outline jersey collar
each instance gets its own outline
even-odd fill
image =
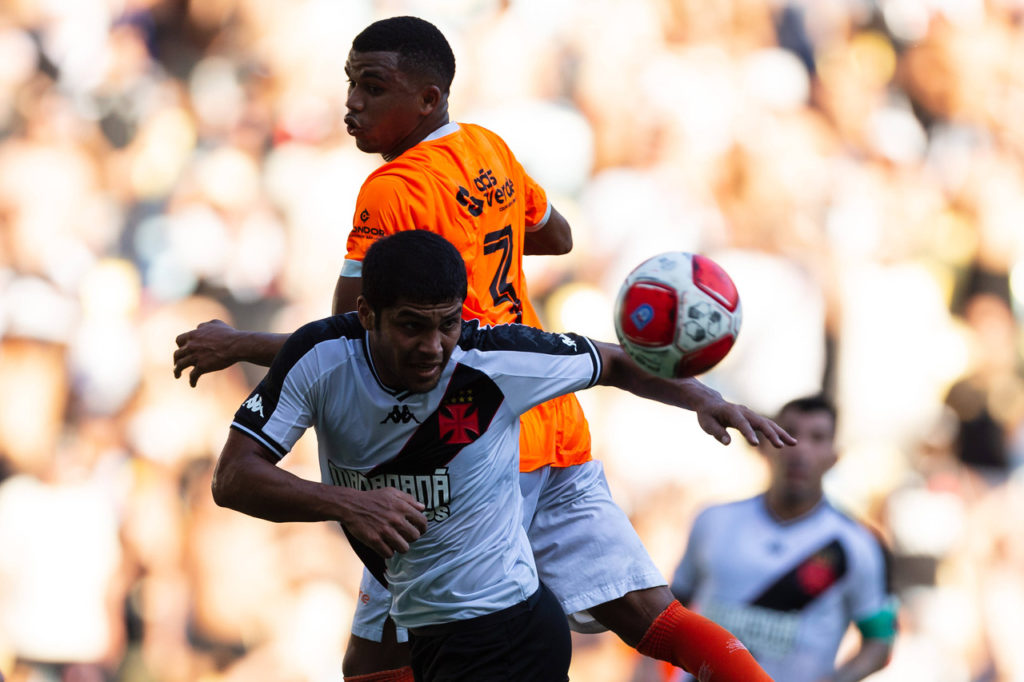
[[[802,514],[798,516],[788,519],[784,519],[775,514],[768,502],[767,493],[762,493],[760,496],[763,510],[769,519],[778,526],[787,527],[795,525],[815,515],[822,509],[829,506],[824,493],[815,505]]]
[[[396,400],[401,401],[409,397],[413,393],[404,389],[400,390],[389,387],[382,380],[375,366],[369,344],[369,332],[364,330],[363,343],[363,350],[367,364],[373,377],[381,390],[389,395],[393,396]]]
[[[459,123],[452,121],[443,125],[425,137],[422,141],[427,142],[435,140],[453,133],[460,129]]]

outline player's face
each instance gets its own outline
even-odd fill
[[[437,384],[461,333],[463,304],[461,300],[437,304],[422,304],[399,301],[396,305],[382,309],[377,317],[364,299],[360,297],[357,307],[363,325],[369,332],[369,341],[375,367],[382,382],[391,388],[419,393],[431,391]]]
[[[399,56],[397,52],[362,52],[350,51],[345,68],[348,79],[347,113],[344,119],[348,134],[354,137],[357,147],[363,152],[381,154],[388,158],[393,158],[419,141],[417,127],[432,108],[429,100],[424,100],[424,83],[398,68]]]
[[[805,412],[787,408],[775,421],[798,440],[796,445],[776,449],[771,447],[765,448],[771,471],[771,486],[781,499],[790,504],[798,504],[815,500],[821,496],[823,475],[836,463],[837,456],[834,445],[834,422],[829,412],[820,410]]]

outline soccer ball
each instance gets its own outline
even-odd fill
[[[728,354],[739,332],[742,314],[738,291],[726,271],[706,256],[685,252],[666,252],[640,263],[626,278],[619,291],[615,304],[614,325],[619,342],[632,359],[645,370],[665,378],[694,376],[712,368]]]

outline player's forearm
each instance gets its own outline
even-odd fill
[[[276,355],[280,350],[290,335],[282,334],[245,331],[239,331],[230,344],[230,352],[237,362],[242,361],[269,367]]]
[[[695,411],[710,401],[722,401],[722,395],[694,378],[680,379],[663,379],[643,370],[616,344],[597,343],[604,365],[602,375],[599,383],[616,387],[643,398],[654,400],[669,405]]]
[[[274,522],[307,522],[341,519],[338,499],[350,491],[301,478],[277,466],[258,454],[252,439],[232,429],[215,468],[211,490],[216,504],[255,517]]]

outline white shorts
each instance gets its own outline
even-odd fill
[[[524,502],[524,521],[532,547],[540,579],[554,594],[569,617],[570,628],[582,632],[599,632],[605,629],[586,614],[585,610],[623,596],[628,592],[666,585],[666,581],[651,559],[628,518],[612,499],[600,461],[594,460],[569,467],[545,467],[519,475]],[[380,641],[390,605],[390,593],[364,570],[351,634],[374,641]],[[398,642],[407,642],[407,632],[397,627]]]

